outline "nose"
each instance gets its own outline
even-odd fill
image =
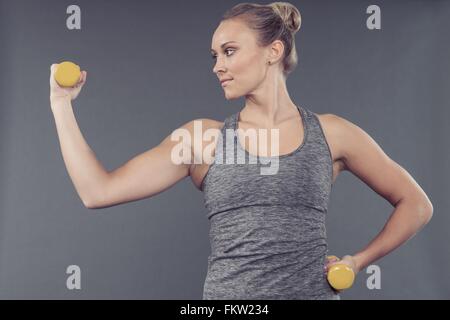
[[[213,73],[218,74],[220,72],[225,73],[226,70],[222,59],[218,57],[217,55],[215,64],[213,68]]]

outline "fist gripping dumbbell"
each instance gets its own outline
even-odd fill
[[[65,61],[58,64],[57,69],[54,76],[57,83],[62,87],[73,87],[79,81],[81,74],[80,67],[72,62],[68,61]]]
[[[352,286],[355,276],[354,272],[352,268],[346,264],[342,263],[338,263],[330,267],[327,274],[327,279],[331,286],[337,290],[342,290],[350,288]],[[337,259],[338,262],[340,259],[335,256],[327,256],[327,260]]]

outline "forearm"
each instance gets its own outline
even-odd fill
[[[422,202],[404,200],[399,202],[385,225],[380,233],[370,242],[368,246],[353,256],[357,265],[358,270],[361,270],[375,261],[384,256],[411,238],[426,224],[427,224],[432,214],[432,209],[427,205]]]
[[[54,117],[61,150],[64,162],[71,179],[84,205],[89,206],[100,196],[99,194],[102,190],[102,186],[108,177],[108,173],[96,157],[94,153],[85,140],[79,128],[75,117],[70,99],[58,99],[51,100],[51,107]]]

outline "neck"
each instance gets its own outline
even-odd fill
[[[245,106],[239,114],[239,120],[241,121],[253,123],[266,127],[272,127],[276,126],[280,123],[293,115],[298,113],[296,104],[291,99],[287,90],[286,83],[282,78],[274,77],[272,81],[265,81],[253,92],[246,96]]]

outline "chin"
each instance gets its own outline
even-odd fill
[[[225,98],[228,100],[231,100],[239,98],[238,96],[230,95],[225,94]]]
[[[225,89],[225,97],[227,100],[231,100],[240,98],[241,96],[242,95],[238,95],[228,92]]]

